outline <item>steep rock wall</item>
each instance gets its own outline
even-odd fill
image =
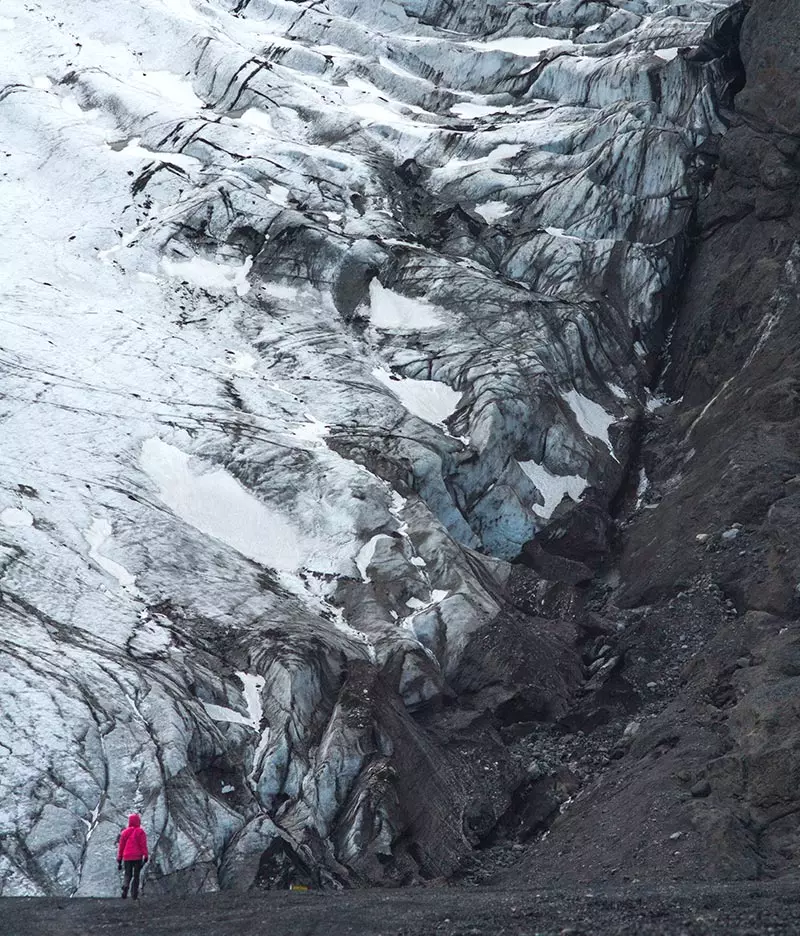
[[[728,132],[712,147],[720,162],[707,197],[699,203],[687,275],[676,306],[675,324],[665,361],[662,404],[650,415],[643,438],[638,499],[633,492],[621,504],[621,555],[614,588],[603,604],[604,615],[627,624],[618,648],[625,661],[620,671],[635,697],[614,754],[618,758],[536,847],[514,878],[598,879],[616,875],[621,879],[732,879],[794,876],[800,840],[797,792],[800,728],[797,711],[800,580],[798,525],[800,450],[798,239],[798,101],[796,93],[800,15],[795,3],[754,0],[743,5],[740,47],[747,82],[736,98]]]

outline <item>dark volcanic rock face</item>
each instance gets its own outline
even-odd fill
[[[699,206],[694,253],[679,306],[664,382],[669,398],[681,398],[658,423],[648,479],[665,489],[650,496],[658,506],[631,536],[623,558],[624,575],[631,583],[625,600],[636,603],[672,589],[706,563],[716,566],[719,583],[741,609],[758,609],[791,616],[799,610],[795,586],[800,578],[791,487],[798,469],[798,252],[798,148],[794,136],[800,116],[796,95],[785,90],[796,82],[798,64],[775,36],[800,36],[800,12],[793,6],[758,2],[746,18],[741,43],[748,84],[737,98],[733,124],[720,143],[719,168],[710,194]],[[736,523],[744,526],[743,538],[721,540],[719,534]]]
[[[637,710],[614,756],[621,758],[588,788],[527,860],[524,875],[593,879],[608,877],[751,878],[794,875],[800,847],[798,784],[800,745],[797,656],[800,637],[800,289],[798,159],[800,10],[793,2],[754,0],[743,22],[740,47],[747,83],[736,98],[729,129],[719,142],[719,166],[707,197],[699,203],[688,267],[665,364],[662,403],[647,419],[642,442],[638,509],[622,503],[620,560],[612,593],[601,602],[603,614],[624,621],[625,662],[620,672],[638,696]]]
[[[793,771],[792,651],[797,597],[796,280],[792,71],[779,52],[798,21],[775,3],[755,3],[741,30],[747,86],[727,113],[742,80],[738,35],[746,4],[649,0],[514,2],[112,2],[98,16],[82,2],[35,5],[10,0],[0,19],[10,52],[2,66],[4,220],[12,275],[2,344],[3,444],[0,460],[0,752],[0,894],[113,895],[113,838],[131,807],[141,811],[153,845],[150,893],[315,884],[407,883],[473,873],[466,859],[477,850],[506,862],[530,846],[531,867],[594,876],[620,868],[662,874],[664,854],[641,854],[654,835],[691,834],[693,862],[669,859],[683,873],[778,874],[794,849],[793,799],[781,792],[782,770]],[[686,256],[692,263],[679,300],[664,391],[683,400],[655,409],[651,392]]]

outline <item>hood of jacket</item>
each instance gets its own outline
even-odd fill
[[[140,816],[134,813],[130,815],[128,823],[129,827],[136,828],[140,827],[141,823]]]

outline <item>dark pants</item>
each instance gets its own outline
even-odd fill
[[[124,860],[124,877],[122,891],[122,897],[126,898],[128,894],[128,890],[132,881],[131,896],[135,901],[138,897],[140,877],[141,870],[144,863],[142,858],[135,860]]]

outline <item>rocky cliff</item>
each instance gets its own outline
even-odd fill
[[[800,401],[798,394],[798,119],[797,83],[800,12],[794,3],[756,0],[744,5],[740,47],[745,79],[722,138],[704,145],[719,163],[709,193],[699,202],[692,228],[687,273],[676,300],[674,328],[664,356],[662,404],[645,420],[641,453],[642,511],[621,510],[619,578],[603,612],[630,621],[621,642],[626,659],[620,673],[638,699],[617,762],[556,825],[523,873],[585,879],[602,877],[755,878],[795,875],[800,838],[797,800],[800,577],[798,527],[800,500]]]
[[[0,459],[0,680],[0,893],[114,894],[113,842],[129,808],[140,810],[154,846],[148,886],[166,892],[310,884],[406,883],[468,874],[522,857],[521,874],[664,869],[663,836],[682,873],[756,874],[780,871],[792,855],[793,809],[783,778],[793,767],[792,652],[796,609],[794,314],[795,96],[785,37],[798,21],[786,4],[648,0],[448,3],[255,0],[141,0],[137,4],[11,3],[2,10],[3,227],[8,236],[2,337],[3,443]]]

